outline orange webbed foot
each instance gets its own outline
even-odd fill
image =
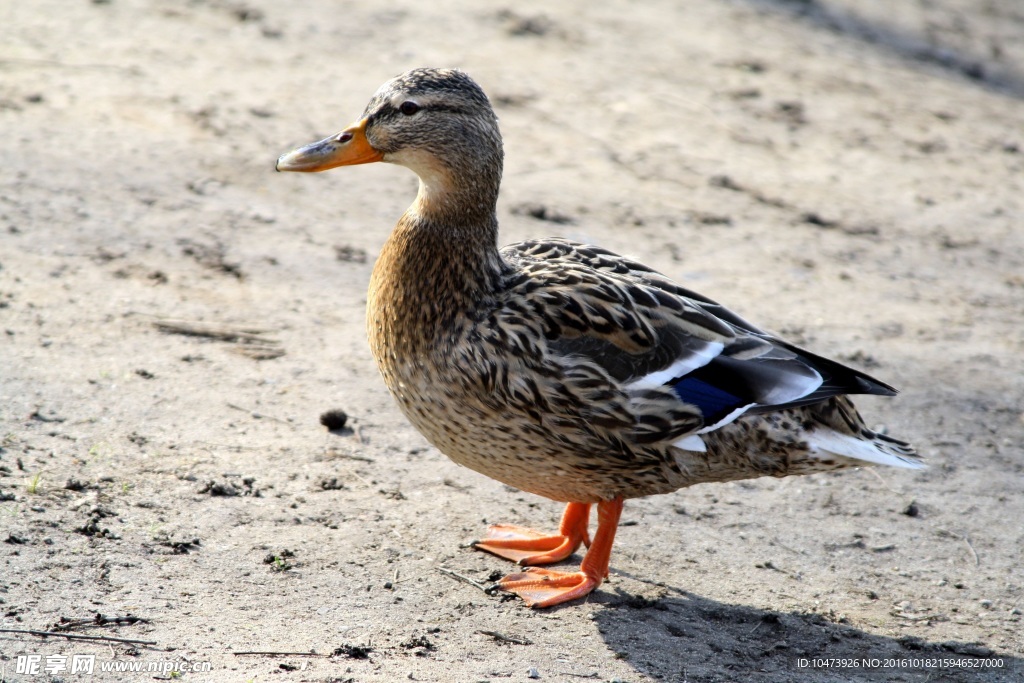
[[[506,576],[497,582],[497,587],[520,596],[528,606],[538,608],[548,607],[583,597],[597,588],[608,574],[611,549],[623,505],[622,499],[618,498],[611,501],[604,501],[598,504],[598,529],[578,572],[562,572],[544,569],[532,568]],[[553,538],[514,526],[513,534],[523,536],[519,539],[524,545],[543,538],[545,542]],[[584,521],[589,514],[589,505],[570,503],[563,518],[563,532],[572,506],[578,505],[586,508]],[[561,557],[569,555],[571,550]],[[536,559],[532,555],[527,559]]]
[[[496,583],[502,590],[514,593],[522,598],[529,607],[541,608],[548,607],[586,596],[601,584],[602,579],[593,577],[582,571],[576,572],[562,572],[537,568],[531,568],[524,571],[508,575]]]
[[[569,503],[563,516],[558,533],[553,534],[541,532],[525,527],[508,524],[498,524],[490,526],[484,539],[473,544],[475,548],[489,552],[522,565],[550,564],[561,561],[573,554],[581,543],[590,544],[587,526],[589,519],[589,504]]]

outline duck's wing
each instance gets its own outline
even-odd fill
[[[894,395],[895,389],[857,370],[806,351],[756,327],[719,304],[682,287],[644,265],[603,249],[559,239],[526,241],[506,248],[502,255],[516,266],[509,288],[525,310],[542,320],[547,352],[560,356],[567,365],[577,364],[598,367],[623,391],[633,393],[654,392],[664,397],[669,390],[679,404],[678,414],[700,418],[685,431],[679,422],[662,436],[675,439],[682,433],[703,434],[730,423],[745,413],[766,412],[822,402],[830,397],[847,394]]]

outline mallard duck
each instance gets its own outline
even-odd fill
[[[521,490],[567,504],[557,533],[503,524],[491,526],[475,547],[529,567],[497,582],[535,607],[551,606],[588,595],[607,577],[611,550],[624,499],[666,493],[698,483],[811,473],[869,464],[917,468],[921,462],[909,444],[868,429],[847,395],[857,394],[895,395],[895,389],[863,373],[812,353],[759,328],[719,304],[685,288],[639,262],[604,249],[557,238],[530,240],[499,249],[496,207],[504,152],[496,116],[482,88],[461,70],[418,68],[391,79],[376,92],[358,121],[337,134],[279,157],[278,171],[321,171],[340,166],[383,161],[407,166],[419,176],[418,194],[383,246],[370,281],[367,318],[370,346],[386,385],[411,423],[451,460]],[[583,543],[589,547],[577,573],[534,568],[567,559]],[[591,506],[597,505],[598,525],[592,541],[588,528]]]

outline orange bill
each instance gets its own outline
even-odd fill
[[[383,154],[371,146],[365,135],[366,119],[362,119],[337,134],[282,155],[278,160],[276,166],[276,171],[318,172],[341,166],[377,162],[383,159]]]

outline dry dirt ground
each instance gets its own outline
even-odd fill
[[[1024,181],[1024,8],[1018,0],[671,0],[541,3],[216,0],[14,0],[0,3],[0,616],[0,681],[146,680],[225,681],[1024,681]],[[535,612],[455,577],[485,585],[509,565],[463,546],[493,520],[553,528],[562,506],[508,489],[451,463],[405,424],[378,377],[363,335],[365,292],[374,256],[416,189],[409,171],[379,164],[311,176],[274,174],[276,156],[354,121],[377,86],[396,73],[422,65],[465,67],[490,93],[502,121],[508,162],[500,211],[504,241],[558,234],[628,253],[818,352],[844,359],[904,389],[899,398],[858,401],[869,422],[915,442],[931,466],[923,472],[880,470],[703,486],[627,504],[608,581],[585,602]],[[32,655],[96,655],[94,674],[27,672]],[[100,673],[110,662],[182,665],[174,673]],[[348,428],[328,433],[318,418],[332,408],[348,413]],[[87,641],[29,635],[31,629],[147,642]],[[815,659],[872,658],[875,668],[848,668]]]

